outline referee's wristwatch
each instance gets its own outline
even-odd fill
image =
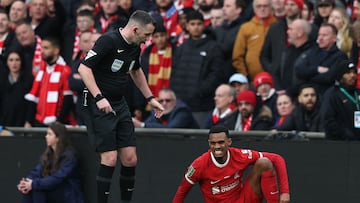
[[[95,103],[96,103],[101,100],[105,98],[100,92],[99,94],[98,94],[94,97]]]
[[[152,95],[153,96],[150,96],[146,98],[147,102],[149,102],[156,97]]]

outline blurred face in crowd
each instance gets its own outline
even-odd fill
[[[321,26],[318,32],[318,36],[317,41],[318,45],[320,48],[328,50],[329,49],[336,43],[337,38],[337,34],[333,32],[332,28],[329,26]]]
[[[357,20],[360,20],[360,2],[359,2],[356,0],[354,2],[354,14]]]
[[[298,101],[306,110],[311,111],[314,109],[316,103],[317,97],[316,93],[314,88],[310,87],[306,88],[303,88],[300,93],[298,97]]]
[[[52,45],[50,41],[46,40],[43,40],[41,45],[42,49],[41,48],[42,59],[46,61],[48,64],[53,63],[57,60],[59,52],[59,49]]]
[[[118,8],[118,0],[100,0],[100,5],[104,12],[106,16],[111,15],[117,12]]]
[[[231,94],[231,87],[228,85],[221,85],[216,89],[214,99],[215,103],[215,107],[220,111],[220,113],[224,111],[228,108],[229,108],[230,104],[233,102],[234,98]]]
[[[158,100],[163,106],[165,110],[164,109],[164,114],[168,114],[169,113],[175,108],[176,104],[176,98],[173,92],[169,91],[162,91],[162,89],[159,93]]]
[[[178,17],[178,23],[183,30],[186,30],[186,15],[184,12],[183,14],[179,14]]]
[[[54,0],[47,0],[47,6],[48,10],[47,8],[48,15],[53,16],[55,15],[55,4]]]
[[[32,19],[36,20],[40,20],[46,17],[48,9],[47,6],[47,0],[32,0],[32,3],[31,3],[29,12]]]
[[[269,95],[270,91],[272,88],[270,84],[264,83],[265,84],[260,84],[257,88],[257,94],[258,94],[262,97],[267,97]]]
[[[224,15],[224,19],[228,21],[229,22],[231,22],[237,19],[242,11],[242,9],[241,8],[236,6],[236,0],[224,0],[223,11]]]
[[[156,0],[156,5],[159,7],[161,11],[166,11],[164,10],[168,8],[167,7],[172,3],[172,0]]]
[[[310,11],[307,5],[307,4],[304,3],[303,8],[301,12],[301,18],[308,21],[311,19],[313,14],[312,11]]]
[[[16,36],[20,44],[25,47],[33,45],[35,42],[35,34],[31,27],[29,25],[25,24],[22,24],[18,26],[15,31],[16,32]]]
[[[348,87],[355,87],[357,83],[357,75],[356,70],[352,69],[348,71],[349,72],[344,73],[340,81],[341,83],[342,84]]]
[[[217,4],[218,1],[216,0],[198,0],[198,4],[200,9],[201,10],[205,12],[209,12],[213,6]]]
[[[17,23],[21,21],[26,18],[27,14],[27,10],[26,5],[23,1],[16,1],[11,5],[9,13],[9,17],[11,22]]]
[[[94,24],[94,20],[89,16],[77,16],[76,20],[77,28],[82,32],[86,31],[90,31],[91,29],[92,27],[93,29]]]
[[[236,82],[237,81],[233,82],[232,81],[231,86],[235,88],[236,94],[237,95],[241,92],[242,92],[249,89],[249,87],[248,83],[244,83]]]
[[[129,11],[132,5],[132,0],[118,0],[118,6],[120,6],[123,10],[128,11]]]
[[[299,17],[301,12],[300,8],[298,6],[295,2],[291,0],[287,0],[285,4],[285,11],[286,17],[293,20]]]
[[[205,26],[202,20],[195,19],[193,20],[188,21],[186,27],[188,32],[189,32],[192,38],[196,40],[196,39],[200,39],[204,31],[205,27]]]
[[[91,48],[92,48],[97,40],[101,35],[100,33],[92,33],[90,40],[91,42]]]
[[[152,40],[154,44],[155,44],[159,51],[160,50],[164,50],[166,47],[168,39],[168,36],[166,32],[157,32],[152,35]]]
[[[242,117],[247,118],[249,118],[253,112],[254,111],[254,107],[253,105],[246,101],[240,101],[238,104],[238,109]]]
[[[302,19],[297,19],[288,25],[287,35],[288,41],[289,43],[295,45],[297,48],[299,45],[298,41],[299,42],[301,42],[301,39],[304,39],[304,36],[308,35],[305,33],[304,24],[302,23],[306,23],[306,26],[308,22]]]
[[[264,20],[270,16],[272,12],[271,7],[270,0],[254,0],[254,11],[257,17],[263,20]]]
[[[0,34],[4,34],[8,32],[9,30],[9,20],[7,14],[3,13],[0,13]]]
[[[15,73],[16,73],[20,72],[21,66],[21,59],[18,53],[14,52],[11,52],[8,56],[6,62],[8,69],[9,67],[10,72]]]
[[[277,105],[277,110],[280,116],[286,116],[290,114],[294,108],[294,105],[291,99],[288,95],[284,94],[283,95],[279,95],[277,98],[276,107]]]
[[[271,3],[272,8],[275,10],[284,10],[285,2],[285,0],[272,0]]]
[[[80,45],[80,49],[83,50],[86,54],[92,47],[91,39],[92,33],[90,32],[83,32],[85,33],[81,33],[79,41]]]
[[[328,21],[330,23],[334,25],[337,29],[339,31],[345,24],[343,17],[340,11],[338,10],[333,10],[330,15]]]
[[[210,17],[211,25],[214,28],[218,27],[222,25],[224,20],[223,11],[222,9],[211,9],[210,13],[211,19]]]
[[[1,0],[0,3],[1,6],[4,7],[8,6],[13,2],[15,1],[13,0]]]
[[[220,163],[225,163],[226,159],[227,161],[227,156],[228,148],[231,146],[232,142],[231,138],[229,138],[227,137],[225,132],[222,132],[218,133],[213,133],[209,134],[209,138],[208,141],[210,150],[213,155],[219,164]]]
[[[330,4],[320,4],[322,5],[318,5],[317,8],[319,16],[323,17],[321,18],[325,18],[329,17],[330,14],[333,8],[334,7]]]

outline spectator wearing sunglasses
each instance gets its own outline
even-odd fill
[[[164,109],[164,115],[160,118],[156,118],[153,111],[150,115],[143,123],[135,118],[132,119],[133,123],[136,128],[199,128],[198,124],[193,117],[191,112],[189,108],[185,103],[180,100],[176,98],[174,91],[168,88],[166,88],[159,91],[158,101],[163,105]]]

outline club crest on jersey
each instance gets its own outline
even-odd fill
[[[117,59],[115,59],[111,67],[111,71],[114,72],[115,72],[119,71],[122,67],[124,63],[124,61]]]

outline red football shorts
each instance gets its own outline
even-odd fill
[[[238,203],[262,203],[263,197],[261,194],[260,196],[255,193],[251,187],[249,179],[246,179],[245,185],[240,193],[240,198]]]

